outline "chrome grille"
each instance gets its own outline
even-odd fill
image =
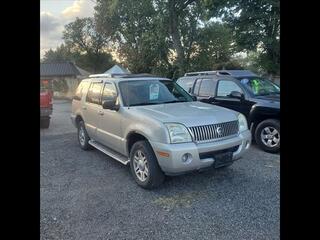
[[[229,121],[231,122],[227,122],[216,124],[189,127],[189,130],[192,132],[194,141],[199,142],[203,141],[207,141],[219,139],[238,134],[239,126],[238,121]]]

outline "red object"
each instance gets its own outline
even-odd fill
[[[47,108],[52,109],[52,95],[51,91],[47,90],[42,90],[40,93],[40,107],[43,108]]]

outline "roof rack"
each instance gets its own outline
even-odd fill
[[[146,73],[143,73],[139,74],[126,74],[118,77],[125,78],[130,78],[145,77],[158,77],[158,76]]]
[[[212,75],[217,74],[217,71],[203,71],[199,72],[193,72],[185,73],[184,77],[185,76],[190,76],[205,75]]]
[[[232,75],[230,73],[224,70],[218,70],[217,73],[217,75]]]
[[[146,73],[138,74],[119,73],[111,73],[113,74],[108,73],[104,73],[102,74],[97,74],[89,75],[89,78],[112,78],[116,77],[123,78],[129,78],[146,77],[159,77],[154,75]]]
[[[93,74],[88,76],[90,77],[88,78],[99,78],[102,77],[100,78],[105,77],[112,77],[112,74]]]

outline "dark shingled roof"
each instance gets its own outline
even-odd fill
[[[78,68],[80,67],[75,66],[75,64],[71,62],[58,62],[56,63],[41,63],[40,66],[40,76],[71,76],[88,75],[87,72],[82,69]]]

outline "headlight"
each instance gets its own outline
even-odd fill
[[[242,114],[241,113],[238,115],[239,127],[239,131],[242,132],[249,129],[248,128],[246,117]]]
[[[167,128],[169,133],[170,139],[170,143],[178,143],[191,142],[192,140],[191,136],[188,130],[184,125],[176,123],[166,123],[165,125]]]

